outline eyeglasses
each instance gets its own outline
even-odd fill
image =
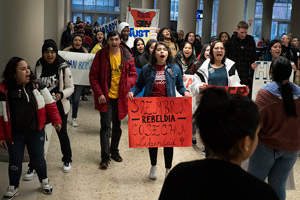
[[[212,48],[217,51],[218,50],[225,50],[225,48],[223,47],[214,47],[216,48]]]

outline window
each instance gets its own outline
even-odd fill
[[[211,32],[211,36],[217,36],[217,24],[218,18],[217,20],[218,16],[218,4],[219,0],[214,0],[212,14],[212,23]],[[202,20],[197,20],[197,31],[196,31],[198,35],[202,36]],[[203,10],[203,0],[199,0],[199,10]]]
[[[273,8],[272,22],[271,35],[271,40],[279,37],[281,34],[289,32],[291,14],[292,4],[292,0],[275,0],[275,2]],[[261,37],[261,31],[263,11],[263,7],[262,0],[256,0],[255,20],[254,25],[254,31],[253,35],[255,40],[259,41]]]
[[[97,20],[101,27],[101,25],[120,17],[120,6],[121,0],[72,0],[72,7],[71,5],[72,11],[72,16],[73,22],[76,22],[76,17],[81,17],[82,22],[88,22],[92,24]]]

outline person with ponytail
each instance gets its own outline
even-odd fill
[[[207,149],[210,153],[206,159],[181,163],[174,167],[165,180],[159,199],[163,200],[176,199],[245,199],[277,200],[278,198],[272,188],[266,183],[251,175],[241,168],[241,163],[252,155],[257,145],[258,139],[259,123],[260,121],[258,109],[254,102],[246,97],[238,95],[230,95],[222,88],[211,87],[201,91],[202,98],[194,116],[195,121],[200,131],[200,136]]]
[[[300,87],[288,81],[293,69],[289,60],[283,56],[279,56],[272,61],[270,68],[270,75],[272,78],[272,82],[258,91],[255,102],[257,105],[260,113],[261,121],[261,127],[259,133],[259,143],[254,153],[250,159],[249,164],[248,171],[255,176],[263,181],[268,177],[268,182],[274,189],[281,200],[284,200],[286,196],[286,184],[289,173],[296,161],[300,148],[300,125],[299,121],[300,111]]]

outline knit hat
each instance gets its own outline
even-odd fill
[[[56,54],[58,54],[58,49],[55,41],[51,39],[46,39],[48,40],[45,40],[43,45],[42,48],[42,53],[44,53],[46,51],[55,51]]]

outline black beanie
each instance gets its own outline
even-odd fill
[[[51,51],[55,51],[57,55],[58,53],[58,51],[57,46],[55,41],[51,39],[46,39],[48,40],[45,40],[43,45],[42,48],[42,53],[43,53],[48,50]]]

